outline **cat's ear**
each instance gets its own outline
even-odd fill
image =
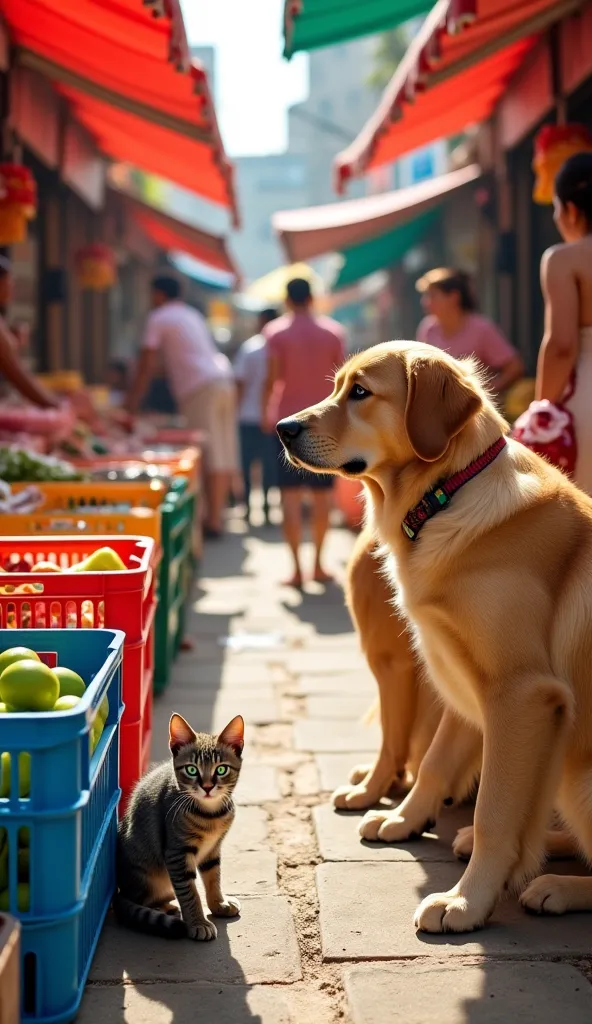
[[[171,717],[169,725],[169,745],[172,753],[176,753],[181,747],[195,742],[196,738],[196,733],[181,715],[174,713]]]
[[[240,758],[242,754],[244,743],[244,722],[242,716],[237,715],[225,728],[218,736],[218,743],[227,745],[231,747]]]

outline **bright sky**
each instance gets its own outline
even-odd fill
[[[188,38],[191,45],[212,45],[216,47],[217,111],[225,147],[230,156],[259,154],[282,151],[286,145],[286,107],[306,98],[308,87],[307,56],[299,54],[288,63],[282,57],[282,22],[283,0],[214,0],[210,3],[199,0],[181,0]]]

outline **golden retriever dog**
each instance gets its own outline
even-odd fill
[[[432,687],[421,680],[421,667],[413,650],[407,622],[394,606],[393,591],[382,564],[374,531],[368,527],[357,537],[348,566],[346,582],[346,602],[359,636],[362,649],[378,686],[379,706],[382,731],[381,749],[374,764],[355,766],[350,776],[350,785],[345,785],[333,792],[333,804],[337,809],[356,810],[371,807],[395,787],[408,790],[417,776],[419,765],[432,741],[441,716],[441,706]]]
[[[382,543],[388,547],[399,608],[410,624],[418,651],[445,703],[442,719],[410,793],[395,811],[370,811],[365,818],[368,832],[383,833],[387,821],[390,841],[404,840],[437,816],[459,766],[476,757],[483,742],[483,759],[471,841],[472,856],[459,882],[450,891],[427,896],[416,910],[415,926],[428,932],[466,932],[483,926],[506,887],[520,888],[522,906],[538,913],[592,909],[592,877],[538,876],[544,854],[545,832],[555,805],[565,826],[589,862],[592,855],[592,502],[559,471],[506,436],[507,425],[488,397],[471,360],[460,362],[431,347],[413,342],[391,342],[355,356],[337,373],[332,394],[325,401],[277,424],[290,460],[313,471],[341,473],[364,480],[368,513]]]

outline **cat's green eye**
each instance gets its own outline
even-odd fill
[[[190,765],[186,765],[184,769],[187,775],[191,777],[196,777],[198,773],[198,770],[196,766],[192,764],[188,764]]]
[[[218,777],[222,777],[228,774],[229,768],[225,765],[218,765],[215,771],[215,773]]]

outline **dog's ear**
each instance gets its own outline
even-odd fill
[[[405,418],[406,431],[413,450],[420,459],[427,462],[436,461],[444,454],[449,444],[481,406],[481,400],[477,392],[454,369],[439,361],[421,357],[413,360],[408,367],[408,391]]]

